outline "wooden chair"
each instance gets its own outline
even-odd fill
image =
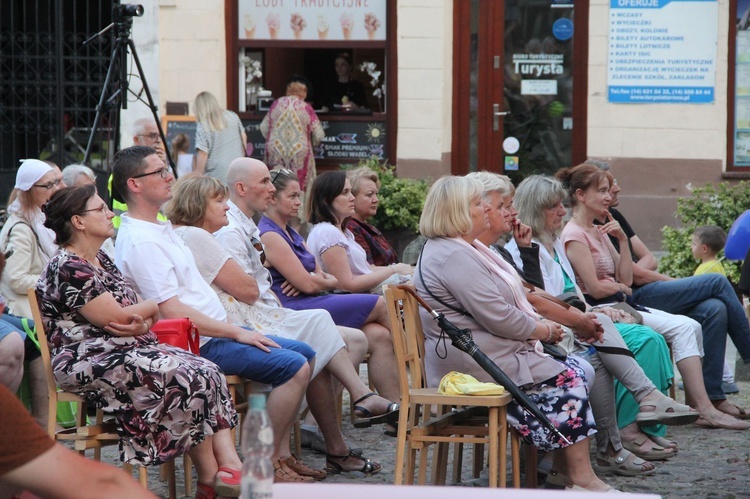
[[[419,470],[418,483],[423,484],[426,480],[428,455],[427,451],[430,444],[437,444],[433,453],[432,478],[434,483],[442,485],[445,481],[449,443],[457,443],[454,459],[454,478],[460,477],[461,443],[474,443],[474,476],[478,478],[479,468],[483,461],[483,445],[488,445],[489,487],[506,487],[506,453],[508,430],[506,408],[512,397],[507,393],[496,396],[458,396],[437,394],[437,388],[426,388],[423,359],[424,347],[424,337],[416,299],[409,293],[394,286],[385,286],[384,293],[392,332],[401,392],[401,399],[394,484],[400,485],[404,479],[407,484],[413,484],[417,455],[419,455]],[[513,466],[513,487],[520,487],[520,437],[514,432],[511,436],[511,451]],[[437,417],[431,417],[431,407],[437,407]],[[404,449],[408,455],[405,462]]]
[[[62,391],[56,385],[51,365],[51,357],[38,302],[35,288],[29,288],[27,293],[37,334],[46,377],[49,400],[49,412],[47,426],[48,433],[51,438],[61,441],[72,441],[74,449],[83,455],[87,449],[95,449],[94,459],[99,460],[101,447],[118,444],[118,437],[115,424],[103,422],[103,412],[98,409],[95,424],[87,424],[87,410],[85,400],[74,394]],[[57,414],[57,402],[73,402],[76,406],[76,426],[70,429],[56,430]],[[169,499],[176,499],[176,493],[174,461],[162,465],[162,472],[169,482]],[[192,496],[192,482],[190,472],[191,466],[189,457],[185,453],[185,495]],[[144,487],[148,487],[147,469],[139,465],[138,470],[139,481]],[[127,464],[122,465],[126,471],[132,473],[132,466]]]

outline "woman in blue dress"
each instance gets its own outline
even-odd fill
[[[299,310],[322,308],[328,311],[337,325],[361,329],[368,339],[370,356],[369,371],[374,385],[381,396],[396,401],[400,395],[395,361],[385,302],[381,297],[369,294],[349,293],[336,293],[338,282],[335,277],[322,271],[300,235],[289,224],[297,215],[300,205],[301,188],[295,174],[287,169],[271,171],[272,184],[277,188],[268,210],[258,225],[273,280],[272,288],[284,306],[292,309]]]

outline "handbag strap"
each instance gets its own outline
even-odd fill
[[[429,239],[422,247],[419,254],[417,268],[419,275],[420,280],[428,294],[436,301],[447,308],[465,316],[472,317],[468,312],[462,309],[446,303],[433,294],[427,285],[423,277],[421,269],[421,265],[423,252],[425,247],[429,241]]]

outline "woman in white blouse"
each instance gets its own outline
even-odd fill
[[[308,237],[307,244],[325,272],[329,273],[338,279],[339,289],[355,292],[378,292],[382,284],[396,283],[408,281],[413,273],[413,268],[407,264],[399,263],[381,267],[368,265],[365,251],[355,240],[353,234],[345,228],[348,220],[354,213],[354,197],[351,191],[351,185],[344,171],[331,171],[318,176],[314,181],[308,201],[308,221],[314,225]]]

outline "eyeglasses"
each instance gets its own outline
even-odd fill
[[[154,133],[145,134],[141,134],[137,136],[142,137],[148,138],[151,142],[156,142],[161,141],[161,135],[156,132],[152,132]]]
[[[33,187],[43,188],[47,190],[48,190],[52,189],[60,184],[63,180],[62,178],[58,179],[50,182],[46,184],[33,184]]]
[[[108,210],[106,203],[104,203],[99,207],[90,209],[82,210],[81,213],[82,214],[95,211],[99,211],[101,214],[105,214]]]
[[[260,240],[259,241],[256,237],[252,237],[251,239],[251,243],[256,251],[258,251],[260,257],[261,263],[261,264],[265,264],[266,258],[266,257],[263,246]]]
[[[130,177],[133,178],[141,178],[152,175],[159,174],[162,179],[167,179],[170,174],[171,173],[169,168],[167,167],[163,167],[163,168],[152,172],[146,173],[141,174]]]
[[[271,171],[271,183],[274,184],[279,176],[282,174],[285,176],[289,176],[295,178],[296,178],[296,176],[293,171],[290,170],[285,168],[279,168],[281,169]]]

